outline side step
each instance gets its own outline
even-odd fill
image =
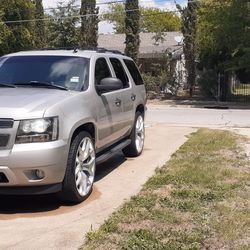
[[[128,140],[123,141],[117,145],[116,145],[112,148],[110,148],[110,149],[99,156],[97,157],[96,162],[98,164],[102,163],[109,159],[110,158],[116,153],[124,148],[130,144],[131,144],[131,140],[130,139],[126,139]]]

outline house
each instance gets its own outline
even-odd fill
[[[140,41],[139,57],[138,59],[140,70],[145,73],[150,73],[154,74],[153,65],[159,65],[163,68],[166,67],[166,56],[171,59],[171,64],[177,76],[180,83],[184,83],[185,79],[184,61],[183,52],[182,40],[183,36],[181,32],[164,32],[162,33],[140,33]],[[125,48],[125,34],[100,34],[98,40],[98,46],[103,47],[109,49],[116,50],[124,52]]]

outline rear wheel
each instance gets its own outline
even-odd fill
[[[79,203],[86,199],[91,193],[94,181],[96,166],[96,161],[94,144],[92,139],[89,133],[83,131],[76,136],[73,141],[70,148],[68,160],[61,196],[63,200],[76,203]]]
[[[130,157],[135,157],[139,156],[142,152],[144,147],[145,134],[144,115],[140,112],[136,112],[134,125],[130,135],[131,143],[125,148],[123,150],[124,155]]]

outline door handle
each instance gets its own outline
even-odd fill
[[[121,106],[121,100],[117,98],[116,97],[115,102],[116,106],[119,107]]]
[[[136,95],[134,94],[131,95],[131,100],[134,101],[136,100]]]

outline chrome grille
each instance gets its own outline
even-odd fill
[[[6,134],[0,134],[0,147],[6,147],[7,146],[9,141],[10,135]]]
[[[2,129],[13,128],[14,122],[14,120],[12,119],[0,119],[0,129]]]

